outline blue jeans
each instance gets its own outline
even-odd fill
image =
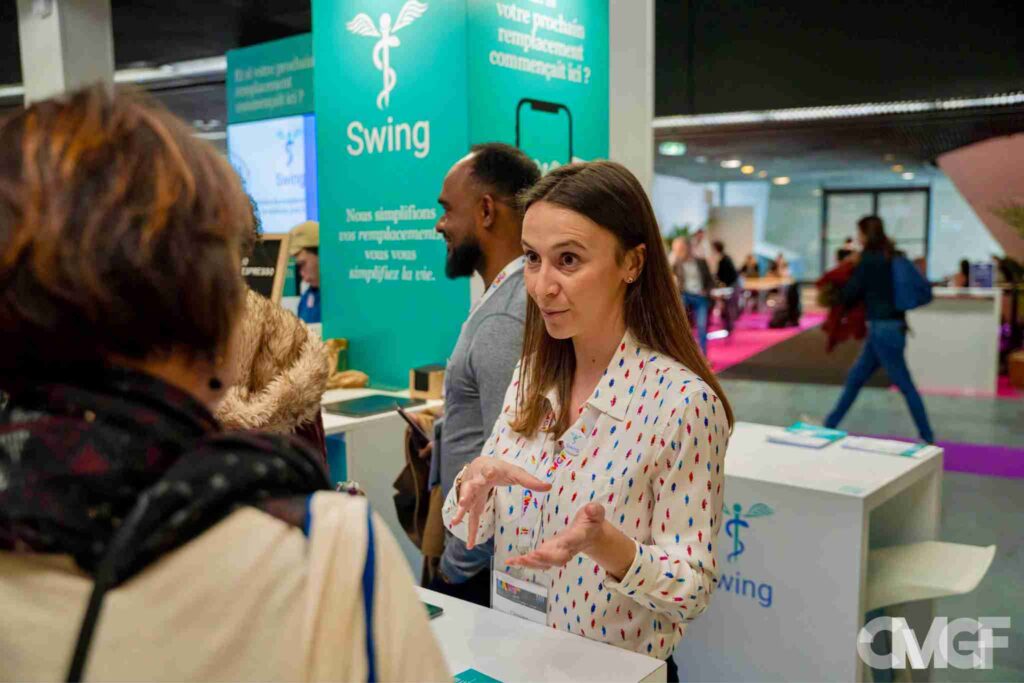
[[[879,366],[884,367],[890,378],[903,394],[921,438],[930,443],[935,440],[923,402],[913,382],[905,361],[906,331],[905,323],[897,320],[875,320],[868,323],[868,334],[861,353],[849,372],[843,392],[838,402],[825,421],[825,427],[835,428],[842,420],[854,402],[860,390]]]
[[[696,330],[698,342],[701,349],[705,356],[707,356],[707,345],[708,323],[711,301],[709,297],[688,293],[683,293],[683,299],[684,305],[692,309],[694,313],[694,317],[696,321]]]

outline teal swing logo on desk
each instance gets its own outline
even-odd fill
[[[745,578],[738,570],[734,573],[725,571],[724,567],[718,581],[718,588],[724,592],[750,598],[764,608],[770,608],[773,604],[774,587],[771,583]],[[774,510],[765,503],[755,503],[744,513],[742,504],[733,504],[732,509],[732,518],[725,523],[725,534],[733,540],[733,551],[727,555],[727,562],[735,562],[745,551],[746,545],[741,538],[741,530],[750,528],[749,520],[774,515]]]
[[[740,538],[740,529],[745,529],[751,527],[747,519],[770,516],[774,511],[767,505],[760,502],[751,506],[744,515],[742,504],[733,504],[733,518],[725,523],[725,530],[728,537],[733,539],[733,552],[728,554],[727,561],[733,562],[744,552],[746,545]]]

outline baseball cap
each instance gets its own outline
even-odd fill
[[[319,224],[315,221],[305,221],[293,227],[289,233],[289,251],[290,255],[295,256],[304,248],[318,248],[319,244]]]

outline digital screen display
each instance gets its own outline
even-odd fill
[[[268,234],[285,233],[304,220],[318,220],[316,174],[315,115],[303,115],[228,125],[228,153],[230,161],[242,179],[247,193],[252,196],[258,208],[264,232]]]

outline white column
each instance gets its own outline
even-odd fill
[[[17,0],[21,62],[26,105],[99,82],[109,85],[113,83],[114,63],[110,0]]]
[[[652,120],[654,116],[654,0],[609,0],[610,24],[610,73],[609,113],[610,119],[610,158],[626,166],[635,174],[650,195],[653,186],[654,160]]]

